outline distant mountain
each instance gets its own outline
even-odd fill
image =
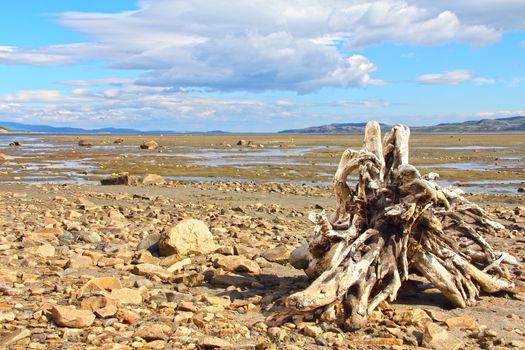
[[[367,123],[365,122],[360,122],[358,123],[336,123],[325,125],[313,127],[309,127],[301,129],[292,129],[280,131],[279,133],[284,133],[319,134],[341,134],[354,133],[358,134],[363,132]],[[382,129],[388,129],[392,127],[392,126],[386,124],[380,123]]]
[[[157,131],[143,131],[134,129],[116,128],[85,129],[81,128],[65,127],[56,127],[45,125],[33,125],[11,122],[4,122],[0,121],[0,134],[3,130],[11,132],[25,132],[48,133],[60,133],[58,134],[67,133],[65,134],[74,133],[95,133],[118,134],[192,134],[215,134],[228,133],[223,131],[217,130],[205,132],[185,131],[155,130]]]
[[[414,128],[419,131],[432,132],[496,132],[519,131],[525,131],[525,116],[512,117],[495,119],[486,119],[462,122],[463,123],[444,123],[434,126]]]
[[[0,133],[8,133],[9,131],[7,129],[0,126]]]
[[[525,116],[512,117],[495,119],[486,119],[454,123],[443,123],[433,126],[420,127],[416,126],[411,127],[411,131],[426,132],[500,132],[525,131]],[[359,123],[337,123],[313,127],[309,127],[301,129],[293,129],[280,131],[279,133],[317,134],[358,134],[364,132],[366,123],[361,122]],[[392,125],[380,123],[383,130],[391,129]]]

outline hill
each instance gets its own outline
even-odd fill
[[[4,122],[0,121],[1,129],[7,128],[10,132],[24,132],[47,133],[60,133],[58,134],[67,133],[65,134],[76,133],[82,134],[85,133],[96,133],[119,134],[182,134],[180,133],[189,134],[214,134],[227,133],[219,130],[210,131],[206,132],[184,131],[157,130],[151,131],[143,131],[134,129],[118,128],[82,129],[84,128],[62,127],[57,127],[46,125],[34,125],[11,122]]]
[[[0,133],[7,133],[10,131],[5,128],[0,126]]]
[[[410,128],[414,131],[425,132],[500,132],[525,131],[525,116],[512,117],[495,119],[485,119],[454,123],[443,123],[432,126],[416,126]],[[279,133],[317,134],[342,134],[363,133],[366,125],[363,121],[358,123],[337,123],[299,129],[292,129],[280,131]],[[380,123],[383,129],[390,129],[391,125]]]

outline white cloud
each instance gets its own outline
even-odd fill
[[[430,85],[457,85],[464,82],[471,81],[477,85],[491,85],[496,83],[496,79],[476,76],[469,70],[451,70],[446,72],[438,73],[425,74],[416,78],[416,81],[421,84]]]
[[[116,89],[110,89],[98,92],[85,89],[74,89],[67,93],[56,90],[30,90],[18,91],[11,95],[0,96],[0,120],[13,120],[29,123],[46,123],[56,125],[65,125],[92,128],[100,126],[115,126],[121,121],[126,121],[126,127],[133,127],[139,129],[166,129],[183,130],[194,129],[194,123],[203,123],[199,130],[224,129],[242,131],[253,127],[255,120],[260,128],[266,123],[267,130],[274,131],[283,118],[290,118],[295,115],[285,107],[270,103],[265,103],[252,99],[240,99],[234,98],[226,99],[196,96],[180,92],[173,92],[166,88],[139,86],[127,86]]]
[[[496,83],[496,79],[491,78],[477,77],[471,80],[477,85],[492,85]]]
[[[471,80],[475,77],[473,75],[469,70],[452,70],[447,72],[439,73],[425,74],[418,77],[416,81],[422,84],[435,85],[457,85],[463,82]]]
[[[481,21],[474,20],[483,7],[474,4],[472,0],[460,0],[457,6],[451,1],[436,2],[412,0],[347,1],[341,0],[251,0],[236,2],[225,0],[142,0],[137,10],[111,14],[74,12],[61,14],[59,21],[63,25],[86,35],[91,42],[52,46],[38,49],[0,48],[0,64],[65,64],[92,59],[107,61],[110,68],[141,70],[145,72],[137,83],[153,86],[210,89],[225,91],[241,90],[256,91],[269,90],[287,90],[306,93],[325,87],[359,87],[382,83],[371,76],[377,66],[364,56],[343,54],[336,43],[355,48],[389,42],[427,45],[452,41],[461,41],[476,45],[490,44],[498,40],[504,27],[495,24],[505,21],[497,21],[484,12]],[[503,9],[496,9],[501,14],[506,9],[517,10],[521,8],[515,1],[503,0]],[[74,81],[64,83],[81,87],[113,83]],[[512,28],[520,26],[517,18]]]
[[[104,78],[92,80],[69,80],[56,82],[59,84],[69,86],[85,87],[89,87],[101,85],[111,85],[118,86],[130,84],[134,83],[136,79],[135,78],[114,77]]]

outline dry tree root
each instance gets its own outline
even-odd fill
[[[456,307],[465,307],[474,304],[480,292],[493,293],[502,291],[512,293],[515,288],[506,265],[518,263],[510,254],[494,251],[482,235],[504,229],[502,225],[490,219],[484,210],[469,201],[453,190],[440,187],[435,181],[438,176],[435,172],[422,177],[415,167],[409,164],[408,149],[410,130],[407,126],[397,125],[381,140],[380,125],[371,121],[366,128],[363,146],[359,151],[349,149],[344,152],[333,180],[336,199],[336,210],[329,218],[325,212],[310,215],[310,220],[316,224],[313,237],[309,244],[298,247],[289,258],[295,267],[302,268],[313,281],[309,287],[288,297],[285,304],[293,312],[313,312],[324,321],[339,321],[348,329],[357,329],[366,325],[369,316],[382,302],[395,300],[399,289],[408,276],[410,269],[416,269],[430,282]],[[351,172],[358,172],[359,180],[355,188],[348,187],[347,178]]]

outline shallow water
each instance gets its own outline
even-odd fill
[[[290,165],[304,166],[310,164],[320,167],[332,167],[335,173],[339,159],[325,160],[317,162],[303,157],[309,153],[327,148],[324,146],[316,146],[285,148],[275,147],[256,148],[230,147],[166,146],[157,151],[141,150],[136,146],[113,144],[96,144],[91,147],[81,147],[74,143],[66,143],[36,136],[0,134],[0,152],[12,156],[12,160],[4,162],[0,167],[3,172],[21,178],[17,183],[97,183],[93,180],[108,175],[96,174],[101,168],[97,160],[109,157],[127,157],[142,158],[143,164],[156,164],[160,157],[177,157],[190,164],[212,167],[220,167],[224,166],[242,169],[248,169]],[[417,167],[428,168],[487,171],[508,170],[521,165],[521,156],[503,156],[496,162],[465,162],[421,165]],[[441,185],[456,185],[466,192],[516,192],[516,186],[525,182],[520,180],[483,180],[473,182],[463,183],[440,181]],[[230,177],[176,176],[165,176],[167,180],[197,181],[257,182],[253,179]],[[264,182],[282,182],[311,185],[324,185],[331,186],[333,173],[328,171],[320,174],[321,181],[293,180],[282,178],[268,179]],[[416,149],[459,150],[475,150],[506,149],[510,147],[494,146],[461,146],[413,147]],[[23,145],[19,147],[8,145],[14,141],[18,141]],[[349,178],[349,183],[353,186],[357,178],[353,176]],[[291,174],[297,173],[301,170],[288,169],[287,172]],[[64,157],[73,159],[55,159]],[[3,182],[13,182],[11,179]]]

